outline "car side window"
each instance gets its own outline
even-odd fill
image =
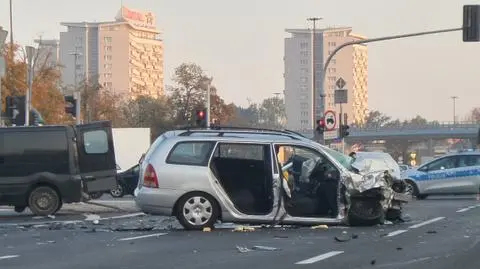
[[[450,156],[452,157],[446,157],[435,161],[429,165],[428,166],[428,171],[435,171],[447,169],[452,169],[456,167],[456,157],[454,156]]]
[[[84,148],[86,153],[89,154],[103,154],[107,153],[109,149],[108,144],[108,138],[107,133],[103,130],[97,130],[93,131],[88,131],[84,133],[83,134]]]
[[[476,166],[480,166],[480,155],[465,155],[459,157],[458,166],[459,168],[466,167]]]
[[[169,154],[167,158],[166,162],[170,164],[191,165],[206,166],[208,162],[214,143],[209,141],[196,141],[192,142],[180,142],[175,145]]]

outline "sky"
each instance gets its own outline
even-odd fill
[[[340,0],[330,1],[308,0],[284,1],[272,0],[245,0],[241,1],[211,0],[196,1],[190,0],[80,0],[14,0],[14,40],[23,45],[33,45],[33,39],[40,37],[44,39],[59,38],[59,32],[66,30],[59,23],[63,21],[98,21],[113,20],[122,3],[132,9],[148,10],[154,12],[165,43],[165,83],[169,86],[175,67],[185,62],[196,63],[203,67],[207,74],[214,77],[213,81],[226,101],[246,106],[249,99],[256,102],[268,97],[273,97],[275,92],[282,92],[284,87],[283,70],[284,38],[288,36],[286,28],[308,28],[307,17],[322,17],[318,27],[337,26],[353,26],[353,31],[371,38],[399,34],[458,27],[462,27],[462,5],[467,4],[480,4],[480,0],[408,0],[396,1],[374,0]],[[368,44],[369,56],[368,84],[370,109],[380,111],[394,118],[407,119],[420,115],[430,120],[453,121],[453,104],[451,96],[458,96],[456,103],[456,115],[462,119],[474,107],[480,107],[480,43],[463,43],[461,32],[434,35]],[[0,0],[0,25],[9,29],[9,0]]]

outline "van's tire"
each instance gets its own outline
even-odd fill
[[[350,208],[348,212],[348,224],[351,226],[370,226],[380,224],[384,224],[386,219],[386,213],[382,207],[379,201],[371,200],[354,200],[351,204]]]
[[[89,193],[90,198],[92,199],[96,199],[100,198],[103,194],[103,192],[92,192],[94,193]]]
[[[24,211],[26,208],[26,206],[15,206],[14,209],[15,212],[20,213],[24,212]]]
[[[58,210],[61,203],[60,197],[56,190],[51,187],[47,186],[38,186],[31,191],[28,198],[28,204],[30,209],[35,215],[40,216],[46,216],[54,214]]]
[[[122,198],[125,194],[125,188],[121,185],[123,184],[119,184],[113,189],[109,191],[110,195],[114,198]]]
[[[213,228],[214,225],[218,219],[219,215],[219,208],[217,203],[215,199],[209,195],[205,193],[201,192],[193,192],[187,194],[181,198],[178,202],[176,210],[176,215],[178,220],[183,227],[187,230],[201,230],[207,227]],[[190,212],[194,212],[193,217]]]

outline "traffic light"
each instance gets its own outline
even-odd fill
[[[207,119],[206,121],[207,114],[206,109],[198,109],[200,110],[196,110],[195,118],[196,126],[206,128],[207,126]]]
[[[19,126],[25,124],[25,105],[26,97],[24,96],[7,96],[6,99],[6,115],[11,121],[11,123]]]
[[[317,125],[316,130],[319,134],[323,134],[325,129],[325,120],[323,117],[318,120],[317,121]]]
[[[66,96],[64,97],[65,103],[65,113],[70,114],[74,117],[76,117],[76,101],[74,97],[75,96]]]
[[[342,138],[346,137],[350,134],[349,131],[349,125],[340,125],[339,130],[340,138]]]
[[[464,5],[463,8],[463,42],[480,42],[480,5]]]

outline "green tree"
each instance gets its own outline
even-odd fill
[[[272,97],[270,98],[264,99],[258,109],[259,122],[266,128],[282,129],[285,125],[286,118],[285,105],[283,99],[276,97]]]
[[[373,111],[370,111],[365,121],[365,127],[370,128],[379,128],[383,127],[388,124],[391,120],[391,117],[388,116],[376,110],[371,110]]]

